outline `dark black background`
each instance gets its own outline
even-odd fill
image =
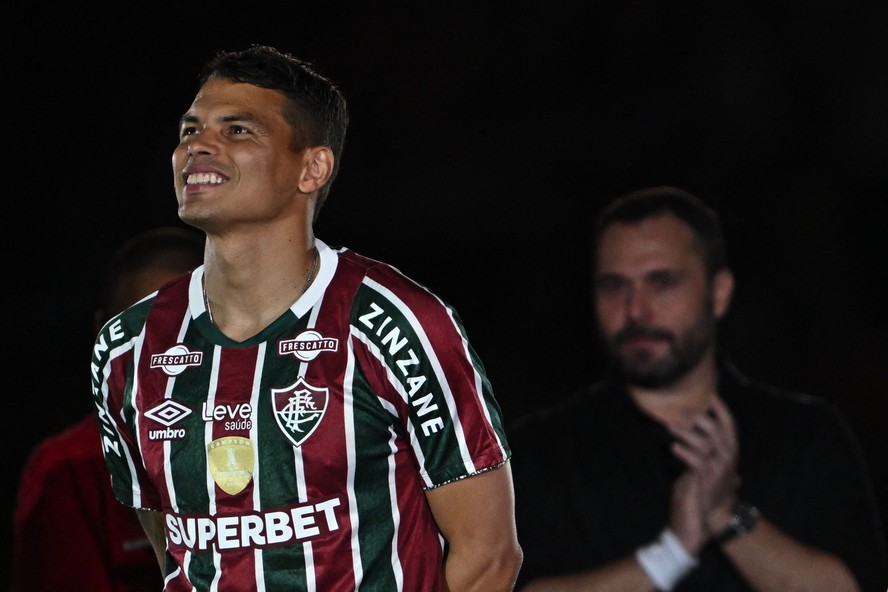
[[[36,3],[9,11],[4,34],[5,188],[6,336],[6,450],[10,458],[3,504],[3,557],[9,557],[14,490],[26,456],[37,442],[90,410],[88,364],[98,277],[110,251],[134,232],[177,222],[170,163],[178,118],[194,98],[197,70],[217,50],[269,43],[316,62],[349,96],[352,122],[340,173],[316,230],[320,238],[390,262],[455,305],[486,365],[507,420],[553,400],[599,373],[601,361],[592,339],[585,286],[586,240],[591,218],[609,198],[651,183],[681,185],[709,201],[722,214],[739,289],[722,333],[739,366],[748,374],[788,388],[825,396],[843,409],[865,448],[884,512],[888,512],[888,348],[885,343],[886,236],[883,230],[888,169],[888,2],[682,3],[580,0],[516,6],[511,3],[358,3],[344,8],[315,3],[182,4],[174,8],[51,9]]]

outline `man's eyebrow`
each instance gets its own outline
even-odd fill
[[[593,284],[597,285],[606,282],[611,282],[625,279],[627,277],[622,274],[617,272],[606,271],[604,272],[596,272],[593,276],[592,280]]]
[[[253,123],[256,124],[260,123],[256,117],[249,113],[234,113],[217,118],[217,121],[222,123],[239,122]],[[179,125],[196,123],[200,121],[200,118],[195,115],[185,114],[180,119]]]
[[[684,270],[672,267],[657,267],[659,268],[652,269],[645,273],[646,278],[661,279],[665,277],[678,278],[683,278],[686,274]]]
[[[196,116],[192,115],[185,114],[180,118],[179,123],[180,127],[185,124],[188,123],[194,123],[198,121],[198,119]]]

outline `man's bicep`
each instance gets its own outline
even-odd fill
[[[463,531],[477,534],[479,525],[507,532],[514,528],[514,498],[511,471],[508,461],[501,466],[427,491],[426,495],[435,518],[443,534],[458,536]],[[483,524],[479,524],[479,518]]]
[[[486,584],[488,590],[511,589],[521,563],[521,553],[517,538],[514,514],[514,498],[510,464],[507,462],[497,468],[427,491],[426,495],[438,527],[448,544],[447,564],[445,570],[450,589],[460,590],[465,582],[475,582],[482,590]]]

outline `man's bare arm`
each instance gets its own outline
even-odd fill
[[[762,517],[751,532],[723,544],[723,550],[752,588],[766,592],[772,591],[799,590],[814,592],[859,592],[859,587],[844,563],[836,556],[797,542]]]
[[[593,570],[588,571],[536,579],[521,588],[519,592],[586,592],[598,590],[610,592],[653,592],[656,588],[634,558],[630,556]]]
[[[448,544],[448,554],[445,561],[445,590],[452,592],[482,591],[486,592],[509,591],[513,589],[522,560],[522,554],[517,538],[514,513],[514,496],[510,465],[506,463],[500,467],[428,491],[426,495],[437,524]]]
[[[843,562],[835,556],[796,542],[762,518],[752,531],[725,544],[722,548],[752,588],[766,592],[781,592],[792,589],[813,592],[860,592],[857,583]],[[582,591],[635,592],[654,591],[654,585],[632,556],[594,570],[534,580],[519,592],[578,592]]]

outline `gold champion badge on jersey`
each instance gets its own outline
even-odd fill
[[[255,453],[252,441],[246,438],[234,436],[227,436],[211,442],[207,447],[209,469],[216,484],[225,492],[231,495],[239,494],[245,488],[252,478],[255,459]]]

